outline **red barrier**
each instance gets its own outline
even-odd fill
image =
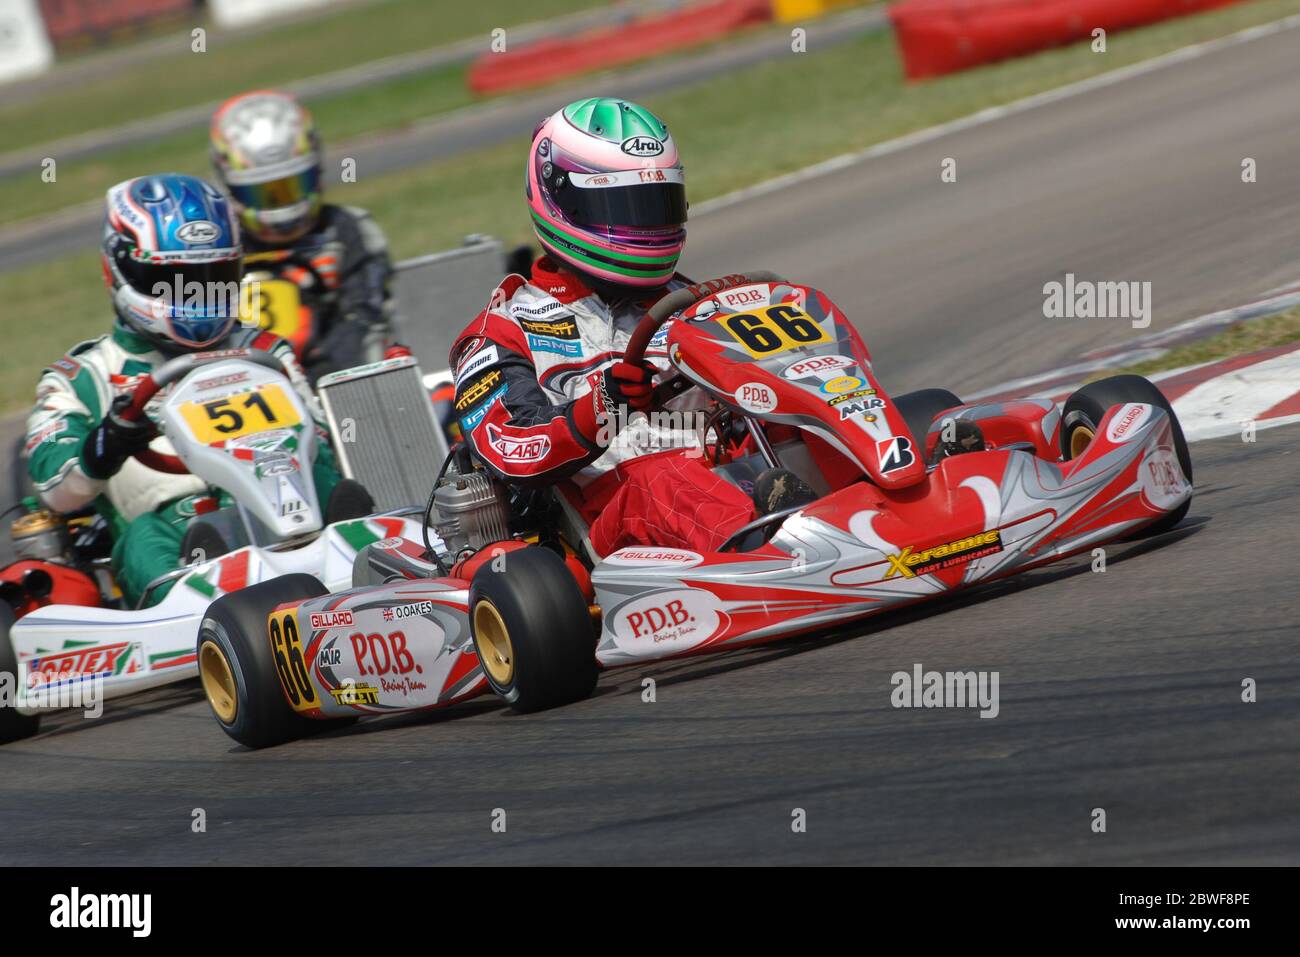
[[[499,92],[536,86],[570,75],[613,66],[704,43],[749,25],[769,20],[772,16],[771,0],[718,0],[677,11],[640,18],[617,26],[600,28],[572,37],[543,39],[516,50],[481,55],[468,70],[468,84],[477,93]]]
[[[153,19],[197,10],[195,0],[40,0],[40,9],[45,22],[48,35],[56,43],[88,37],[100,39],[106,38],[117,29],[138,25]]]
[[[1241,0],[903,0],[889,8],[907,77],[912,80],[932,77],[1091,38],[1092,31],[1100,27],[1108,33],[1235,3]]]

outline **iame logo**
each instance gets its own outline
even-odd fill
[[[151,894],[82,894],[75,885],[68,894],[57,894],[51,898],[50,926],[57,929],[108,928],[129,928],[136,938],[148,937],[151,932]]]

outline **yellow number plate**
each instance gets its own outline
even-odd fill
[[[774,304],[755,311],[719,315],[716,320],[753,358],[763,358],[796,348],[830,342],[831,338],[822,326],[809,315],[791,304]]]
[[[196,440],[203,444],[212,445],[254,433],[299,425],[301,420],[292,402],[279,385],[271,384],[254,391],[238,393],[210,400],[188,402],[179,409]]]
[[[244,325],[253,325],[294,342],[302,324],[300,291],[297,285],[287,280],[273,279],[248,279],[241,285],[240,320]]]
[[[290,609],[274,612],[268,618],[268,634],[275,668],[287,700],[295,712],[313,712],[319,708],[320,702],[310,678],[308,664],[304,658],[297,618],[297,606]]]

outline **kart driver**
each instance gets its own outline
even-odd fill
[[[317,407],[289,343],[257,328],[238,326],[238,295],[209,294],[216,284],[239,283],[242,253],[238,227],[226,198],[210,183],[190,176],[166,174],[129,179],[108,190],[100,259],[116,315],[110,334],[78,344],[44,371],[37,386],[37,401],[27,420],[28,467],[41,501],[57,513],[77,512],[91,505],[108,521],[114,540],[111,565],[128,607],[135,607],[148,582],[194,558],[191,544],[204,536],[182,543],[187,526],[213,534],[212,526],[193,522],[197,503],[214,495],[198,477],[158,472],[133,459],[133,454],[148,447],[167,453],[174,451],[149,422],[130,423],[119,417],[140,379],[168,359],[187,351],[245,348],[261,349],[279,357],[311,410]],[[328,517],[370,513],[369,497],[358,483],[339,478],[328,442],[319,441],[313,476]],[[179,281],[186,298],[160,296],[159,282],[173,289]],[[193,282],[204,284],[201,304],[189,297]],[[161,586],[150,594],[150,604],[160,600],[169,588]],[[207,558],[215,557],[210,537],[203,544]]]
[[[589,523],[591,546],[601,556],[631,544],[713,550],[755,514],[755,501],[681,449],[699,443],[695,432],[664,427],[629,429],[617,409],[653,410],[652,378],[668,366],[660,336],[652,340],[645,364],[633,365],[620,359],[639,320],[657,299],[689,282],[674,271],[684,244],[687,208],[682,164],[665,124],[647,109],[620,99],[592,98],[573,103],[543,121],[535,130],[527,161],[525,193],[533,226],[544,252],[527,278],[511,274],[498,287],[488,305],[457,338],[449,355],[456,379],[455,407],[461,430],[479,460],[502,480],[519,486],[556,485]],[[693,389],[672,402],[674,408],[701,394]],[[770,488],[771,477],[760,476],[755,488]],[[801,483],[785,470],[784,484]]]
[[[251,272],[265,270],[298,286],[298,299],[314,318],[315,328],[299,353],[311,383],[327,373],[377,360],[391,332],[393,306],[389,285],[392,269],[385,235],[365,210],[322,203],[322,150],[311,114],[295,98],[275,91],[257,91],[230,98],[213,114],[210,131],[211,157],[218,178],[232,200],[245,236],[245,268]]]

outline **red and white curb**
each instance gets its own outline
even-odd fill
[[[1171,402],[1189,442],[1241,433],[1248,428],[1260,430],[1300,421],[1300,341],[1252,353],[1156,373],[1149,376]],[[1020,379],[964,397],[968,401],[992,401],[1022,397],[1048,398],[1060,403],[1088,379],[1106,370],[1121,368],[1161,356],[1170,348],[1220,331],[1233,324],[1274,315],[1300,304],[1300,284],[1292,284],[1252,303],[1193,319],[1163,331],[1145,336],[1128,345],[1086,354],[1082,363]]]

